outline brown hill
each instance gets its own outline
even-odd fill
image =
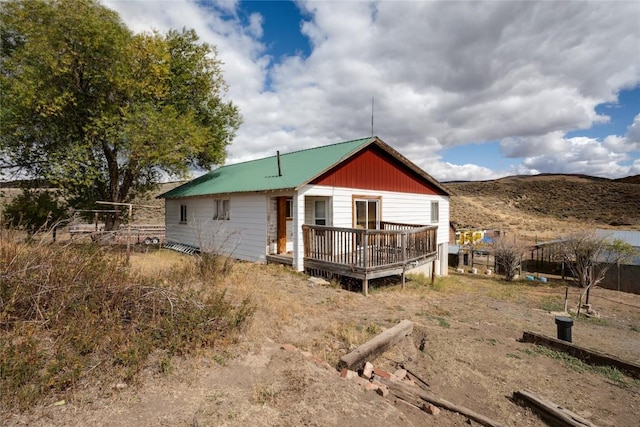
[[[543,174],[531,176],[512,176],[490,181],[472,182],[450,182],[444,184],[451,192],[451,219],[461,227],[475,227],[487,229],[504,229],[524,234],[550,238],[569,233],[577,228],[593,227],[604,228],[640,229],[640,176],[616,180],[579,175],[557,175]]]

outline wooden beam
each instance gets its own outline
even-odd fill
[[[522,341],[537,344],[542,344],[553,349],[565,352],[579,359],[588,364],[602,366],[611,366],[620,370],[637,379],[640,379],[640,365],[632,362],[622,360],[614,356],[587,349],[565,341],[549,337],[529,331],[524,331]]]
[[[598,427],[588,420],[557,404],[545,398],[536,395],[529,391],[517,391],[513,393],[514,399],[526,403],[539,413],[542,418],[548,421],[551,425],[565,427]]]
[[[379,355],[385,351],[405,337],[411,334],[413,327],[413,322],[407,320],[403,320],[395,326],[383,332],[359,347],[356,350],[341,357],[339,365],[339,369],[346,368],[356,371],[362,368],[364,364],[367,360],[372,359]]]
[[[420,388],[409,386],[400,382],[394,382],[379,378],[376,378],[388,387],[391,393],[398,397],[411,402],[413,397],[416,396],[423,400],[432,404],[450,411],[459,413],[464,416],[485,426],[492,427],[507,427],[502,423],[491,419],[468,408],[450,402]]]

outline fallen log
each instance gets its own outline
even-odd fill
[[[565,352],[579,359],[588,364],[602,366],[612,366],[622,371],[635,378],[640,379],[640,365],[632,362],[625,361],[614,356],[602,353],[582,347],[576,345],[568,342],[539,334],[533,332],[525,331],[521,341],[536,344],[542,344],[553,349]]]
[[[459,413],[464,416],[485,426],[490,427],[505,427],[505,424],[496,421],[489,418],[470,409],[450,402],[422,389],[406,385],[398,382],[394,382],[379,378],[375,378],[379,381],[386,385],[391,393],[395,396],[411,403],[416,397],[422,400],[430,403],[436,406],[450,411]]]
[[[536,395],[529,391],[517,391],[513,393],[514,399],[528,404],[544,419],[554,426],[569,427],[598,427],[588,420],[557,404],[543,397]]]
[[[362,368],[365,362],[369,359],[374,358],[385,351],[411,333],[413,329],[413,322],[407,320],[403,320],[395,326],[383,332],[357,348],[356,350],[341,357],[339,365],[339,370],[346,368],[356,371]]]

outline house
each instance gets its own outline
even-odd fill
[[[165,199],[166,241],[208,251],[218,251],[242,260],[257,262],[281,262],[290,264],[298,271],[317,270],[364,279],[365,294],[367,279],[405,272],[417,268],[428,274],[446,275],[449,234],[449,193],[439,182],[377,137],[369,137],[270,157],[221,167],[158,196]]]

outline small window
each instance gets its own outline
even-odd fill
[[[327,225],[326,216],[326,202],[323,200],[317,200],[314,207],[315,215],[314,221],[315,225],[323,225],[321,226]]]
[[[439,221],[439,202],[435,201],[431,201],[431,223],[438,223]]]
[[[286,201],[286,219],[292,219],[293,217],[293,199],[291,198],[287,198]]]
[[[230,220],[230,199],[215,199],[214,202],[214,206],[213,219],[218,220]]]
[[[180,223],[186,224],[187,222],[187,205],[180,205]]]

